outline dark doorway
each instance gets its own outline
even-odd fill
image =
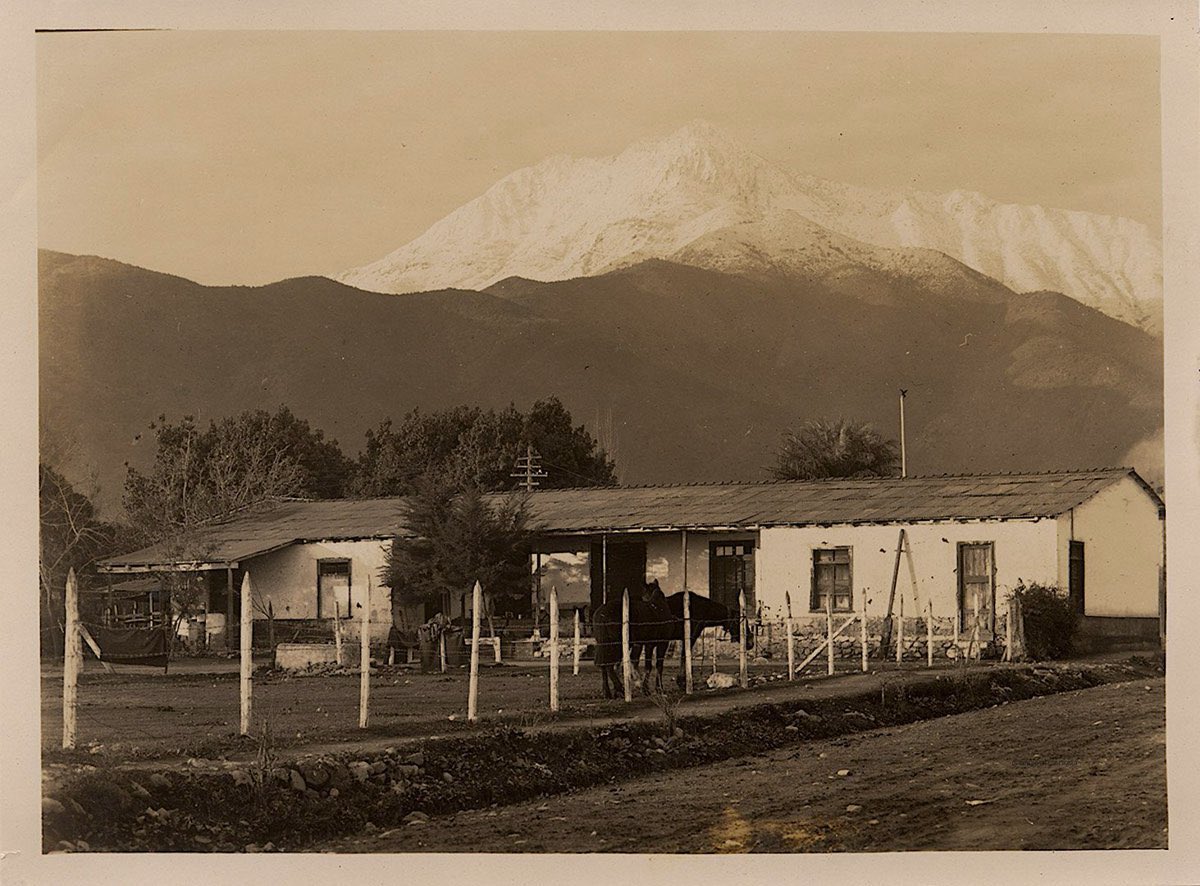
[[[1085,574],[1084,543],[1080,541],[1069,541],[1069,569],[1068,582],[1070,603],[1074,612],[1081,615],[1085,613]]]
[[[614,542],[610,540],[607,545],[607,563],[605,567],[604,545],[600,542],[592,542],[589,553],[591,593],[591,606],[593,611],[606,600],[619,600],[623,591],[628,588],[632,594],[640,592],[644,585],[646,573],[646,546],[644,542]]]

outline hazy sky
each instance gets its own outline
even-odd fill
[[[978,190],[1000,200],[1124,215],[1161,230],[1160,119],[1157,39],[1140,37],[796,33],[418,32],[135,32],[42,34],[38,38],[39,243],[46,248],[101,255],[211,283],[262,283],[298,275],[330,273],[380,258],[508,173],[552,154],[614,154],[638,138],[665,134],[694,118],[705,118],[768,159],[799,171],[867,186]]]

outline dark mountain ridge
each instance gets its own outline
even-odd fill
[[[261,287],[213,287],[104,259],[43,251],[40,255],[39,310],[41,413],[44,426],[74,440],[99,477],[105,509],[118,506],[125,462],[143,466],[153,457],[146,437],[135,439],[159,413],[210,418],[285,404],[355,453],[365,430],[386,416],[465,403],[497,407],[557,395],[581,422],[612,414],[619,474],[624,482],[675,482],[762,478],[781,432],[807,418],[840,415],[870,421],[895,436],[897,388],[906,387],[909,464],[912,473],[1058,469],[1119,463],[1131,447],[1162,426],[1162,341],[1057,293],[1016,294],[987,277],[956,274],[954,288],[902,273],[852,265],[816,280],[793,274],[738,276],[655,259],[599,276],[548,283],[508,278],[483,291],[451,290],[396,296],[365,292],[321,277],[301,277]]]

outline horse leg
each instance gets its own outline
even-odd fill
[[[656,654],[656,686],[659,693],[663,693],[663,673],[665,661],[667,654],[669,643],[661,643]]]
[[[610,699],[613,697],[610,682],[609,674],[611,667],[610,665],[601,665],[600,670],[602,678],[603,694],[606,699]]]

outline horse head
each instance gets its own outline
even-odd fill
[[[741,637],[741,624],[742,620],[739,616],[736,610],[730,609],[726,620],[724,626],[728,632],[732,641],[736,643],[740,641]],[[747,630],[745,641],[747,650],[754,647],[754,630]],[[747,626],[749,628],[749,619],[746,618]]]
[[[661,588],[658,580],[656,579],[644,584],[642,594],[642,598],[644,602],[654,605],[661,604],[665,605],[665,595]]]

